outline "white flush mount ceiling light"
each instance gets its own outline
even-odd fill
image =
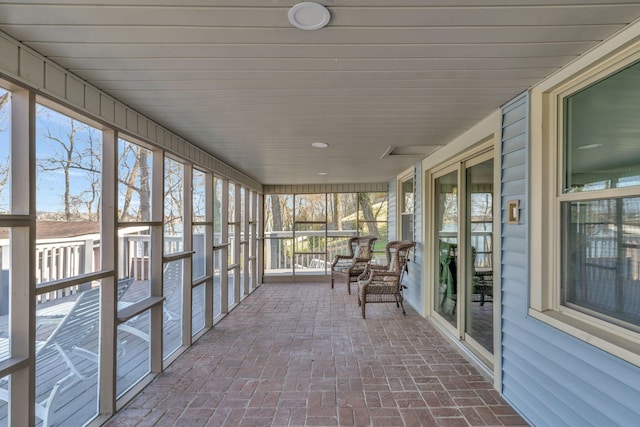
[[[321,149],[329,147],[328,146],[328,144],[324,142],[314,142],[310,145],[314,148],[318,148]]]
[[[330,12],[326,7],[320,4],[312,2],[302,2],[292,7],[288,13],[288,18],[292,25],[303,30],[316,30],[324,27],[329,23],[330,17]]]
[[[320,176],[325,176],[329,174],[326,172],[318,172],[319,177]]]

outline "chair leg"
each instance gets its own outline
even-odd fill
[[[348,294],[351,294],[351,282],[350,278],[347,278],[347,282]]]
[[[396,304],[402,309],[403,315],[407,315],[406,314],[403,303],[403,298],[402,294],[398,294],[397,296],[396,294]]]
[[[331,277],[331,289],[334,289],[334,278],[332,274]]]
[[[361,311],[363,320],[364,319],[366,318],[365,311],[366,302],[363,299],[361,306]]]

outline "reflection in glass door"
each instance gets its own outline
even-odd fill
[[[466,207],[465,211],[466,237],[465,249],[466,251],[467,277],[465,313],[465,340],[473,342],[492,354],[493,350],[493,205],[493,159],[489,158],[466,169]]]
[[[493,210],[494,172],[492,152],[488,152],[451,166],[435,177],[433,182],[434,206],[434,248],[435,274],[433,308],[438,318],[449,331],[462,339],[488,365],[492,365],[494,344],[493,265]]]
[[[458,275],[457,260],[458,226],[458,173],[457,169],[435,180],[435,207],[436,253],[437,277],[435,283],[434,309],[453,326],[457,326],[457,320],[456,311],[458,291],[457,280]]]

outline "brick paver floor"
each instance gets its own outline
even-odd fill
[[[361,319],[356,294],[347,295],[346,287],[338,285],[333,291],[328,284],[306,284],[267,284],[260,287],[182,355],[109,422],[108,426],[442,426],[522,426],[526,424],[491,386],[431,324],[408,306],[406,317],[392,304],[372,304],[367,306],[367,320]]]

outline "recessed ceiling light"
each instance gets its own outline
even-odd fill
[[[322,28],[327,25],[330,19],[330,12],[326,7],[320,4],[312,2],[304,2],[295,5],[288,11],[288,18],[292,25],[303,30],[316,30]]]
[[[313,148],[327,148],[328,146],[328,144],[324,142],[314,142],[311,144]]]
[[[325,176],[329,174],[326,172],[318,172],[318,175],[323,176]]]

